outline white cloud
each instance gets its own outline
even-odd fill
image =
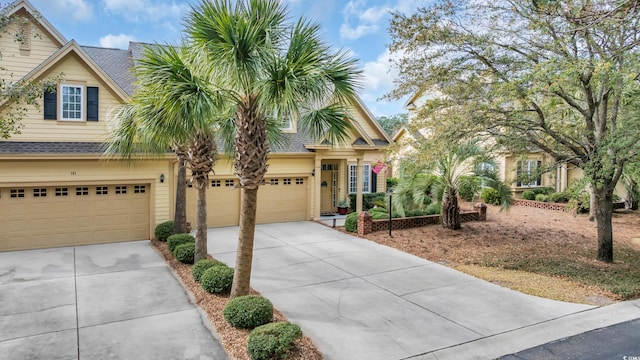
[[[366,62],[363,67],[363,80],[365,89],[376,90],[382,90],[386,91],[392,87],[394,78],[397,76],[397,70],[391,66],[391,53],[387,48],[383,53],[379,55],[375,61]]]
[[[355,28],[350,27],[347,23],[343,23],[340,27],[340,34],[341,38],[345,38],[350,40],[354,40],[358,39],[363,36],[371,33],[375,33],[378,29],[378,25],[359,25]]]
[[[121,33],[117,35],[109,34],[105,36],[100,38],[99,42],[101,47],[110,48],[114,48],[127,49],[130,41],[135,41],[135,37]]]
[[[93,12],[93,8],[92,4],[85,0],[60,0],[45,4],[51,7],[56,13],[66,14],[71,21],[76,22],[87,22],[93,19],[94,15]]]

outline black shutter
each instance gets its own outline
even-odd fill
[[[538,174],[538,176],[536,180],[537,181],[536,184],[538,186],[542,186],[541,177],[541,175],[542,161],[537,161],[537,164],[536,171]]]
[[[87,121],[98,121],[98,87],[87,87]]]
[[[522,186],[522,180],[521,182],[522,174],[522,161],[518,161],[517,164],[516,172],[517,186],[518,187]]]
[[[55,92],[45,91],[44,94],[44,120],[57,120],[57,100]]]
[[[376,193],[377,191],[377,175],[372,169],[371,174],[371,183],[372,181],[371,188],[371,193]]]

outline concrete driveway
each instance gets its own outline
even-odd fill
[[[215,332],[206,318],[190,301],[187,295],[162,258],[147,241],[0,253],[0,359],[213,359],[229,359],[215,336]]]
[[[491,359],[596,328],[640,317],[640,300],[595,309],[590,306],[555,301],[526,295],[467,275],[446,267],[367,240],[344,234],[313,221],[260,225],[256,227],[252,279],[252,286],[272,301],[274,305],[292,321],[299,324],[327,359],[373,360],[414,359]],[[216,258],[234,267],[238,227],[208,229],[208,251]]]

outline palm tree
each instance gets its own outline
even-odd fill
[[[350,125],[348,107],[355,95],[357,70],[355,61],[343,51],[334,51],[322,41],[318,25],[302,19],[293,24],[287,22],[287,10],[280,0],[239,0],[234,2],[227,0],[204,0],[187,16],[187,32],[191,40],[207,57],[212,79],[228,96],[235,109],[234,166],[242,194],[237,259],[231,297],[249,294],[258,189],[264,182],[269,153],[268,126],[270,120],[288,118],[297,120],[299,130],[306,130],[316,139],[322,137],[334,144],[346,139]]]
[[[206,74],[199,73],[202,67],[196,54],[186,47],[154,46],[146,49],[143,58],[139,60],[134,72],[137,79],[137,89],[131,100],[116,110],[116,117],[119,121],[116,129],[112,134],[107,152],[109,154],[130,157],[141,151],[146,153],[163,154],[172,148],[177,155],[179,162],[185,162],[192,172],[192,179],[198,192],[196,208],[196,236],[195,261],[207,257],[207,224],[206,191],[208,183],[208,174],[212,172],[217,152],[215,137],[215,127],[217,119],[224,113],[222,103],[216,91],[212,90]],[[178,187],[184,186],[185,179],[181,181],[179,176]]]

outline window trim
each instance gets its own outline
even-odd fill
[[[363,177],[362,188],[362,194],[371,193],[372,186],[371,188],[372,181],[371,170],[371,164],[367,163],[362,163],[362,171],[361,176]],[[354,172],[357,175],[357,164],[348,164],[348,186],[349,194],[357,193],[357,177],[358,176],[354,176]],[[356,169],[355,172],[351,169]]]
[[[538,187],[542,186],[542,177],[540,173],[534,178],[532,177],[538,170],[542,165],[542,161],[537,159],[527,159],[525,160],[520,160],[517,162],[516,177],[518,180],[516,186],[522,188],[529,188]],[[523,180],[525,175],[530,180],[528,183],[524,183]]]
[[[86,121],[86,116],[84,112],[86,111],[86,104],[85,106],[86,98],[86,86],[82,84],[72,83],[65,83],[59,85],[59,94],[58,98],[59,108],[58,114],[60,121],[81,122]],[[80,88],[80,111],[79,109],[80,118],[65,118],[64,115],[65,110],[64,109],[64,88]]]

